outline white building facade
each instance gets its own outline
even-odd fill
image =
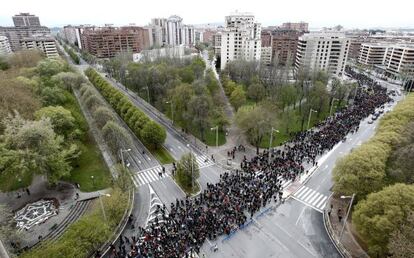
[[[29,49],[27,50],[34,49],[38,49],[43,52],[46,56],[48,58],[54,58],[59,56],[56,45],[55,39],[52,37],[28,37],[30,38],[26,38],[22,39],[20,43],[21,43],[22,49]]]
[[[260,61],[261,53],[261,27],[260,23],[255,22],[254,15],[247,13],[237,13],[237,12],[225,17],[225,28],[221,33],[221,69],[225,68],[228,62],[235,60]]]
[[[0,36],[0,56],[3,55],[7,55],[11,53],[11,48],[8,38],[4,36]]]
[[[312,72],[321,70],[333,75],[342,76],[346,65],[350,44],[350,40],[346,38],[344,33],[336,32],[323,32],[321,33],[309,33],[302,35],[299,39],[296,56],[295,65],[295,71],[303,70],[305,71]]]
[[[387,44],[375,43],[362,43],[361,45],[359,59],[358,57],[358,62],[362,64],[369,65],[382,65],[385,61],[386,54],[388,49],[388,45]]]
[[[414,44],[396,44],[389,47],[387,50],[384,63],[386,75],[393,78],[404,77],[408,76],[409,77],[414,77]]]

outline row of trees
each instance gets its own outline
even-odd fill
[[[80,64],[80,59],[78,55],[72,50],[73,49],[64,44],[63,46],[65,50],[69,55],[75,64]]]
[[[121,53],[116,57],[108,61],[104,66],[106,71],[112,76],[119,80],[130,89],[136,92],[142,96],[160,111],[170,115],[174,122],[186,130],[192,133],[206,143],[206,136],[211,126],[219,126],[221,131],[226,123],[227,124],[223,109],[224,103],[219,93],[218,83],[212,70],[205,71],[205,63],[201,58],[197,57],[189,59],[159,58],[152,62],[138,63],[133,63],[129,55],[125,53]]]
[[[394,241],[389,238],[396,232],[404,232],[410,212],[414,211],[413,177],[412,168],[414,137],[414,109],[414,96],[410,95],[396,106],[394,110],[384,116],[381,120],[375,135],[371,140],[358,148],[338,162],[333,172],[334,186],[334,191],[343,194],[356,194],[358,204],[354,207],[353,220],[357,229],[367,242],[369,246],[370,255],[383,257],[391,253],[398,257],[402,249],[397,250],[390,248],[390,243]]]
[[[164,128],[149,118],[141,111],[137,107],[132,104],[130,100],[119,91],[113,87],[93,69],[89,68],[85,72],[91,82],[101,93],[104,97],[133,131],[140,140],[145,144],[151,148],[157,148],[162,144],[163,144],[166,138],[166,132]],[[88,102],[99,101],[90,95]],[[83,94],[87,94],[87,88]]]

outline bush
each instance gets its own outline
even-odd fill
[[[149,121],[149,122],[145,124],[141,132],[141,137],[144,143],[148,146],[150,146],[156,149],[157,148],[165,141],[166,137],[166,133],[160,125],[152,121]]]

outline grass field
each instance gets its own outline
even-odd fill
[[[157,159],[161,164],[170,164],[174,162],[175,161],[173,157],[170,154],[165,148],[161,147],[162,148],[154,149],[150,150],[150,151]]]
[[[107,168],[99,150],[90,135],[87,140],[82,143],[79,143],[82,153],[79,158],[77,166],[73,169],[70,176],[64,179],[70,182],[75,182],[80,184],[80,190],[85,192],[89,192],[104,189],[110,186],[111,182],[110,181],[111,176],[108,168]]]

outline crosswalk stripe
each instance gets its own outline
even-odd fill
[[[141,175],[145,184],[149,183],[150,182],[145,173],[142,173]]]
[[[310,198],[308,202],[311,203],[320,195],[322,195],[318,192],[316,192],[316,193],[311,199]]]
[[[311,203],[311,205],[315,206],[315,204],[319,202],[321,198],[323,198],[324,195],[321,194],[320,196]]]
[[[303,192],[298,195],[295,196],[298,198],[302,198],[300,197],[304,196],[304,194],[308,192],[308,191],[311,189],[305,186],[304,187],[306,188]]]
[[[312,189],[311,190],[306,198],[304,198],[304,201],[307,202],[314,196],[317,192]]]
[[[150,182],[151,182],[157,179],[157,176],[156,176],[154,171],[152,170],[150,171],[148,171],[147,176],[151,178]]]
[[[306,188],[302,186],[294,195],[297,196]]]
[[[324,204],[324,203],[327,198],[325,195],[324,198],[315,206],[320,209],[322,208],[322,204]]]

